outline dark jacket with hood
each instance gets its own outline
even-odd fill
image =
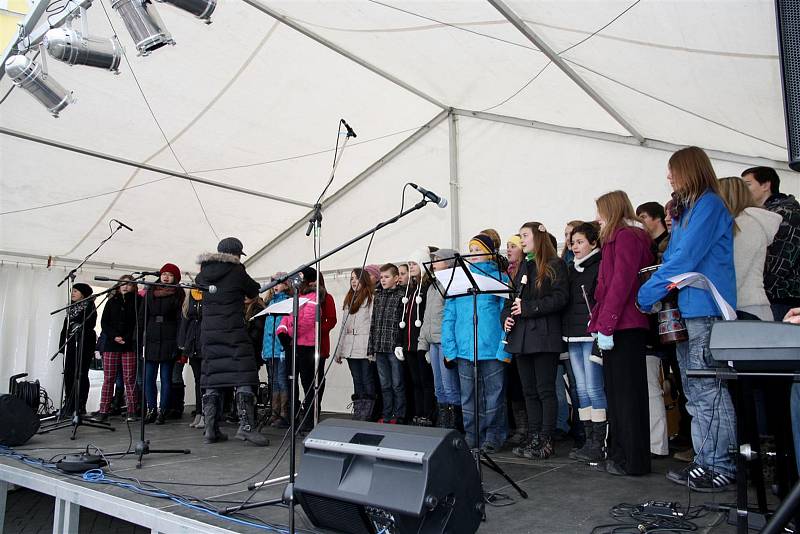
[[[569,290],[569,301],[562,313],[562,337],[567,338],[585,338],[591,340],[591,336],[588,332],[589,314],[581,285],[585,291],[590,307],[594,307],[595,301],[594,297],[601,259],[601,254],[599,246],[581,260],[575,260],[569,264],[568,270]]]
[[[205,292],[201,330],[201,350],[203,357],[201,384],[202,388],[218,388],[245,385],[257,386],[259,382],[253,344],[246,327],[244,311],[244,296],[254,298],[258,296],[259,284],[248,275],[238,256],[222,253],[203,254],[199,259],[201,269],[196,281],[200,286],[215,285],[217,289],[215,293]]]
[[[176,359],[178,355],[178,347],[177,338],[181,317],[181,309],[185,294],[183,289],[177,289],[174,293],[158,296],[159,288],[155,287],[147,292],[139,311],[139,328],[143,329],[146,322],[146,331],[139,332],[145,346],[145,360],[156,362],[163,362]]]
[[[508,343],[505,349],[507,353],[519,355],[546,352],[562,352],[563,346],[561,326],[561,313],[568,301],[569,289],[565,262],[556,256],[550,262],[555,278],[545,277],[540,287],[536,287],[537,266],[534,260],[526,260],[521,263],[514,281],[514,286],[519,287],[523,275],[527,275],[527,284],[523,286],[520,296],[521,300],[522,314],[514,317],[515,325],[506,337]],[[501,315],[501,326],[510,315],[514,299],[508,299]]]
[[[182,354],[187,357],[192,358],[202,358],[200,334],[201,334],[201,323],[203,312],[203,298],[196,299],[190,294],[187,298],[188,300],[186,314],[182,316],[178,337],[178,344]]]
[[[104,337],[103,352],[136,352],[136,346],[137,310],[141,300],[135,290],[124,294],[117,292],[105,303],[101,321],[102,333]],[[124,345],[115,341],[116,336],[124,339]]]
[[[764,207],[769,210],[782,216],[783,220],[772,243],[768,248],[766,261],[764,287],[770,302],[788,304],[794,306],[800,305],[800,205],[794,196],[781,193],[772,195],[765,203]]]

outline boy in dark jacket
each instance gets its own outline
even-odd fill
[[[369,358],[376,359],[383,400],[383,417],[378,421],[395,424],[402,423],[405,416],[405,391],[402,362],[402,349],[399,354],[395,350],[398,340],[399,324],[402,319],[404,287],[398,286],[399,270],[394,264],[386,264],[380,267],[380,286],[375,293],[367,353]]]
[[[204,254],[200,258],[201,269],[196,281],[200,285],[215,285],[217,291],[205,293],[201,328],[201,339],[203,359],[201,386],[204,390],[203,399],[203,413],[205,420],[204,443],[213,443],[227,440],[227,436],[219,431],[219,420],[222,410],[221,389],[228,387],[236,387],[235,399],[239,417],[239,428],[235,436],[259,446],[266,446],[270,442],[255,430],[255,391],[259,382],[253,342],[248,334],[243,304],[245,297],[257,298],[260,286],[248,275],[240,261],[243,251],[243,244],[238,239],[230,237],[221,240],[217,247],[218,254]]]

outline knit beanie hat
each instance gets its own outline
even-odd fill
[[[433,253],[434,259],[439,260],[443,260],[446,264],[448,268],[452,268],[454,262],[454,258],[457,252],[452,249],[440,249]]]
[[[380,267],[375,264],[371,264],[365,266],[364,270],[370,275],[374,282],[378,282],[380,278]]]
[[[159,276],[165,272],[173,273],[174,279],[174,283],[179,283],[181,279],[181,273],[179,268],[175,264],[169,263],[165,263],[161,268],[159,272]]]
[[[515,234],[510,237],[509,238],[507,242],[509,245],[513,245],[517,247],[518,248],[522,248],[521,237],[517,234]]]
[[[312,267],[307,267],[301,271],[303,278],[304,282],[311,283],[317,281],[317,270]]]
[[[478,234],[472,238],[469,242],[469,246],[477,245],[482,251],[488,254],[491,254],[493,250],[493,243],[490,237],[484,234]]]
[[[88,284],[84,283],[76,283],[73,285],[73,289],[78,291],[82,294],[82,298],[87,298],[93,294],[93,289]]]

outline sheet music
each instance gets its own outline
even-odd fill
[[[452,268],[434,272],[437,279],[442,285],[442,287],[447,289],[446,296],[451,296],[467,295],[472,287],[471,283],[463,269],[457,268]],[[471,272],[472,276],[477,284],[480,291],[501,291],[507,293],[511,291],[506,284],[494,278],[473,272]],[[507,294],[504,297],[508,298]]]
[[[271,305],[252,317],[251,320],[264,315],[290,315],[292,312],[293,300],[290,298]],[[310,299],[301,297],[299,300],[299,307],[301,307],[310,301]]]
[[[668,279],[678,289],[689,286],[704,290],[709,291],[723,316],[724,320],[728,321],[737,319],[736,312],[721,295],[714,284],[703,274],[696,272],[689,272],[672,277]]]

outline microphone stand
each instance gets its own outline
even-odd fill
[[[295,426],[296,390],[295,386],[296,364],[296,333],[299,304],[299,273],[305,269],[320,262],[385,227],[394,223],[411,213],[421,209],[432,201],[427,198],[422,198],[417,204],[378,224],[371,229],[355,237],[322,255],[316,257],[313,261],[300,266],[282,277],[274,279],[260,289],[260,293],[266,291],[283,282],[289,282],[294,289],[293,294],[293,332],[291,372],[292,382],[290,389],[290,401],[291,409],[290,430],[291,435],[288,482],[284,490],[281,498],[226,508],[223,513],[234,513],[244,509],[275,505],[288,505],[290,512],[290,533],[295,534],[295,506],[294,487],[296,472],[296,430]],[[286,479],[283,477],[272,481],[266,481],[253,487],[257,489]]]
[[[315,339],[314,362],[314,411],[313,422],[315,427],[318,423],[320,408],[318,392],[320,388],[319,377],[319,370],[321,358],[321,328],[322,324],[321,313],[322,304],[320,300],[320,284],[319,277],[321,260],[318,256],[321,251],[322,198],[334,180],[335,173],[347,145],[351,137],[356,137],[356,135],[343,119],[340,119],[332,169],[329,179],[314,205],[314,210],[306,232],[307,237],[313,232],[313,247],[315,258],[315,267],[318,278],[315,290],[317,304],[315,314]],[[338,148],[338,141],[343,124],[346,128],[346,136],[340,152]]]
[[[121,456],[134,452],[137,457],[136,469],[141,469],[144,455],[155,454],[191,454],[190,449],[151,449],[149,440],[145,439],[146,400],[141,398],[140,429],[139,440],[135,443],[133,451],[129,450],[104,454],[106,457]],[[146,356],[147,324],[148,320],[147,311],[148,296],[145,294],[143,305],[143,323],[141,342],[139,336],[139,328],[136,329],[136,339],[137,351],[141,353],[141,358],[137,357],[137,362],[141,362],[142,376],[142,396],[144,396],[145,385],[144,381]],[[159,282],[152,282],[136,281],[140,285],[156,287],[173,287],[180,290],[190,289],[210,290],[195,284],[167,284]],[[119,280],[107,277],[97,276],[94,280],[110,282],[130,282],[127,280]],[[140,277],[146,277],[148,273],[143,273]]]

